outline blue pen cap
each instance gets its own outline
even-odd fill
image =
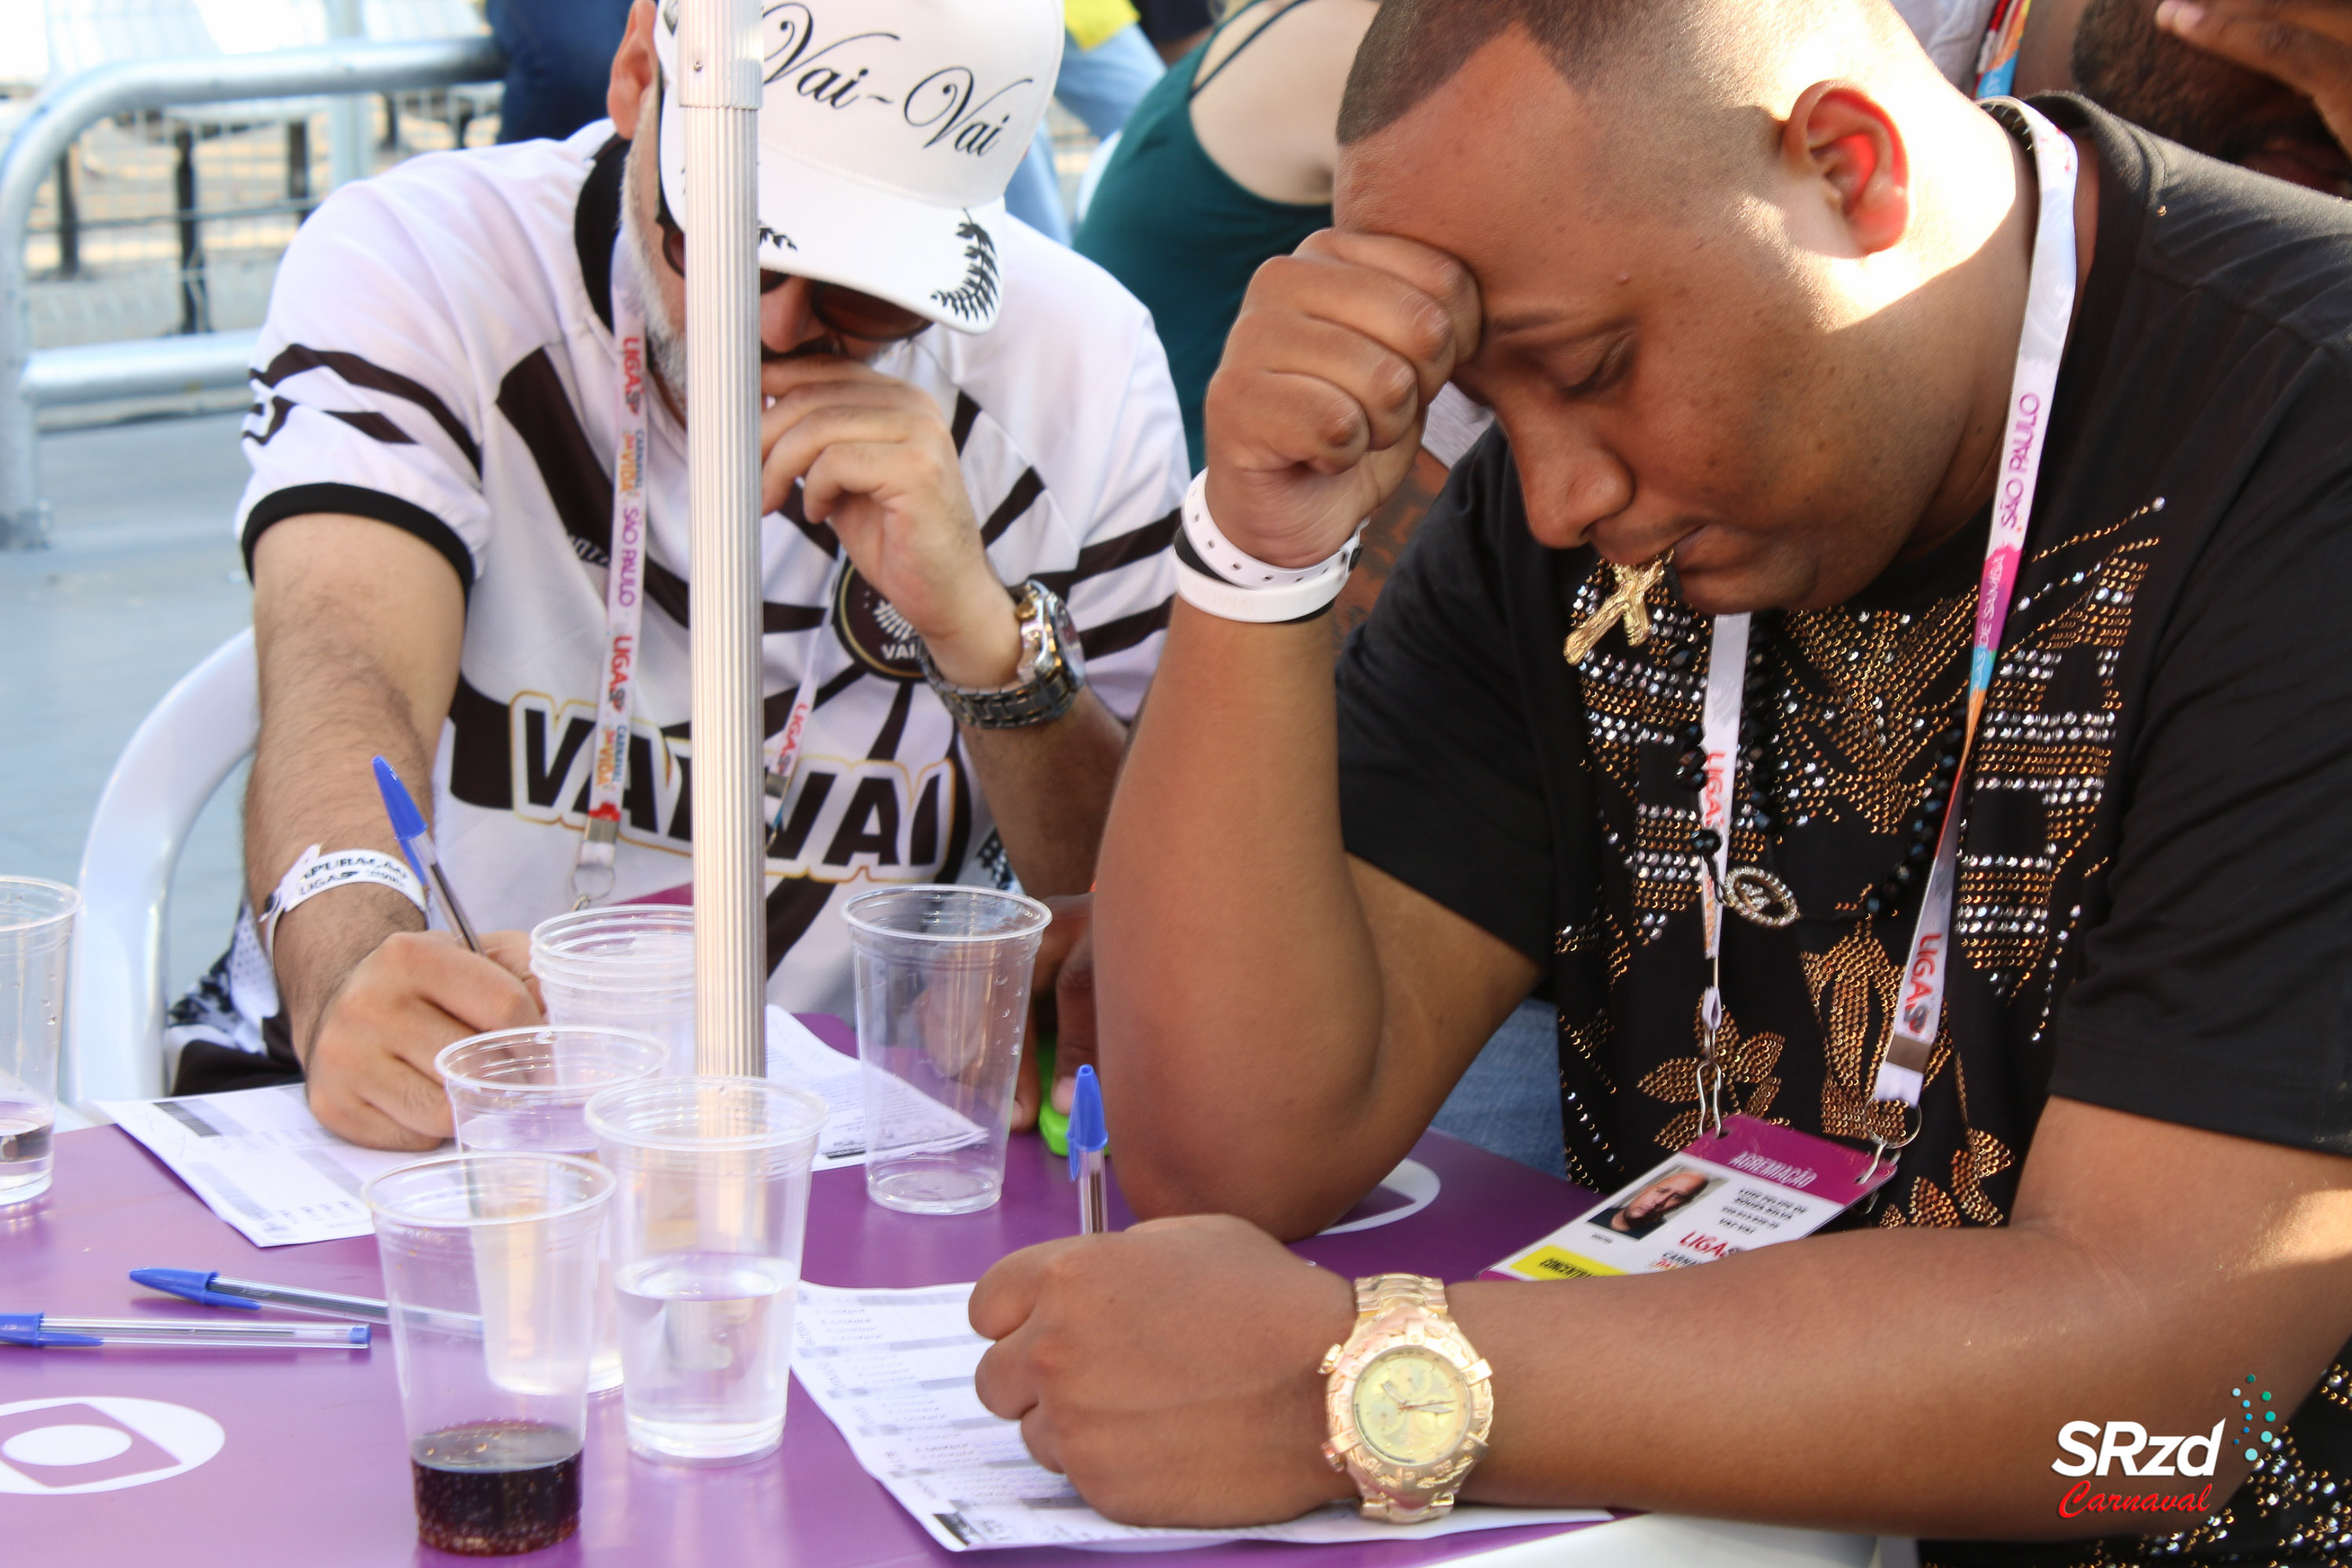
[[[416,805],[393,766],[380,754],[372,761],[383,801],[404,860],[421,882],[425,881],[425,870],[413,844],[426,837],[427,827]]]
[[[395,835],[404,841],[423,836],[426,829],[419,810],[394,768],[383,757],[373,758],[373,770]]]
[[[16,1314],[0,1314],[0,1343],[38,1348],[52,1346],[98,1346],[104,1342],[99,1338],[82,1334],[47,1331],[42,1328],[43,1313],[19,1313]]]
[[[208,1307],[231,1308],[258,1311],[261,1304],[250,1299],[216,1292],[208,1289],[218,1272],[168,1268],[140,1268],[130,1271],[130,1279],[135,1283]]]
[[[1098,1080],[1091,1065],[1080,1067],[1076,1080],[1067,1136],[1070,1175],[1074,1181],[1078,1177],[1082,1153],[1099,1152],[1107,1147],[1108,1134]]]

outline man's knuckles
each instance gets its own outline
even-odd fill
[[[1037,1296],[1041,1305],[1050,1304],[1066,1309],[1073,1298],[1085,1299],[1093,1296],[1117,1242],[1080,1238],[1055,1248],[1040,1258],[1037,1269]]]
[[[1358,398],[1327,384],[1313,384],[1299,392],[1298,429],[1308,444],[1307,460],[1324,463],[1335,471],[1349,467],[1370,447],[1371,434],[1368,415]]]
[[[1419,411],[1422,376],[1414,363],[1394,354],[1379,354],[1368,365],[1365,379],[1369,410],[1402,424],[1408,423]]]
[[[1041,1467],[1053,1473],[1063,1474],[1066,1471],[1060,1457],[1062,1446],[1056,1441],[1052,1421],[1040,1405],[1033,1408],[1020,1418],[1019,1424],[1024,1444],[1033,1458]]]

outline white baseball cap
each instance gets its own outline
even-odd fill
[[[1002,290],[997,235],[1006,218],[1003,195],[1045,112],[1058,72],[1065,29],[1059,0],[766,0],[761,25],[765,88],[758,120],[760,267],[852,288],[970,333],[992,327]],[[661,0],[654,36],[665,81],[659,129],[659,175],[673,215],[685,215],[685,129],[676,92],[679,0]]]

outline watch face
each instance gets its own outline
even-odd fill
[[[1449,1362],[1428,1349],[1407,1345],[1383,1352],[1366,1366],[1352,1391],[1354,1421],[1366,1445],[1381,1458],[1402,1466],[1423,1466],[1445,1458],[1457,1449],[1470,1420],[1469,1391],[1459,1371]]]

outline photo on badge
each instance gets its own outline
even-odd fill
[[[1687,1164],[1677,1163],[1623,1200],[1591,1214],[1582,1223],[1636,1238],[1648,1237],[1677,1212],[1687,1207],[1721,1182]]]

